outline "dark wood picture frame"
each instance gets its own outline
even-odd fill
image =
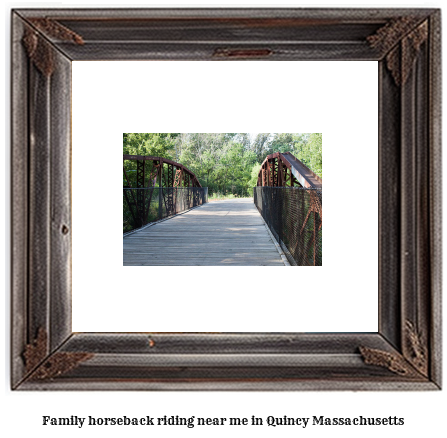
[[[441,38],[440,9],[109,9],[97,10],[79,9],[13,10],[12,15],[12,357],[11,388],[25,390],[118,390],[425,390],[441,388]],[[134,60],[142,60],[255,61],[310,60],[378,60],[379,90],[379,332],[372,333],[73,333],[71,327],[71,61],[76,60]]]

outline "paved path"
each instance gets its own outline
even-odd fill
[[[163,265],[180,266],[285,266],[265,226],[262,218],[253,203],[252,199],[229,200],[210,202],[192,210],[136,232],[123,238],[123,260],[124,266],[156,266]]]

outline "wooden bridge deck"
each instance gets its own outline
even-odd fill
[[[265,226],[262,218],[253,203],[253,199],[237,199],[235,200],[215,201],[136,232],[123,238],[123,260],[124,266],[158,266],[163,265],[180,266],[285,266]]]

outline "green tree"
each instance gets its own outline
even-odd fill
[[[293,152],[295,143],[295,139],[294,134],[288,133],[275,133],[269,142],[268,147],[268,154],[276,152],[282,152],[280,153],[289,152]]]
[[[175,140],[178,134],[166,133],[123,133],[123,154],[128,155],[153,156],[172,159],[174,150]],[[124,163],[124,168],[126,172],[128,180],[123,176],[123,184],[127,186],[129,182],[132,187],[137,187],[137,182],[136,173],[137,165],[136,161],[126,160]],[[152,163],[144,163],[147,168],[145,185],[146,187],[149,182],[150,175],[152,171]]]
[[[295,142],[294,155],[315,173],[321,177],[322,177],[322,133],[313,133],[311,134],[305,134]]]
[[[250,175],[250,178],[247,185],[248,185],[249,190],[250,189],[257,186],[259,172],[261,168],[261,164],[257,163],[255,163],[252,167]]]
[[[179,134],[163,133],[125,133],[123,136],[123,154],[134,155],[141,155],[162,157],[164,158],[173,159],[173,154],[175,147],[175,139]]]
[[[268,142],[270,137],[270,133],[260,133],[258,134],[257,134],[251,146],[251,150],[256,154],[257,162],[262,163],[268,154],[269,146]]]
[[[257,184],[258,174],[261,164],[267,155],[276,152],[291,152],[318,175],[322,176],[322,134],[284,133],[260,133],[253,137],[248,133],[184,133],[180,134],[162,133],[125,133],[123,137],[123,154],[158,156],[171,159],[182,164],[194,172],[202,185],[208,187],[211,194],[213,191],[252,194],[252,188]],[[126,161],[125,166],[133,187],[136,180],[136,161]],[[152,173],[149,168],[147,174]]]

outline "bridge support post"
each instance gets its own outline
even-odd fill
[[[162,211],[163,193],[163,185],[162,181],[163,173],[163,160],[160,159],[159,164],[159,205],[158,218],[159,220],[162,219]]]
[[[159,221],[162,217],[162,202],[163,198],[162,194],[163,188],[160,184],[159,189],[159,200],[158,215],[158,219]]]

